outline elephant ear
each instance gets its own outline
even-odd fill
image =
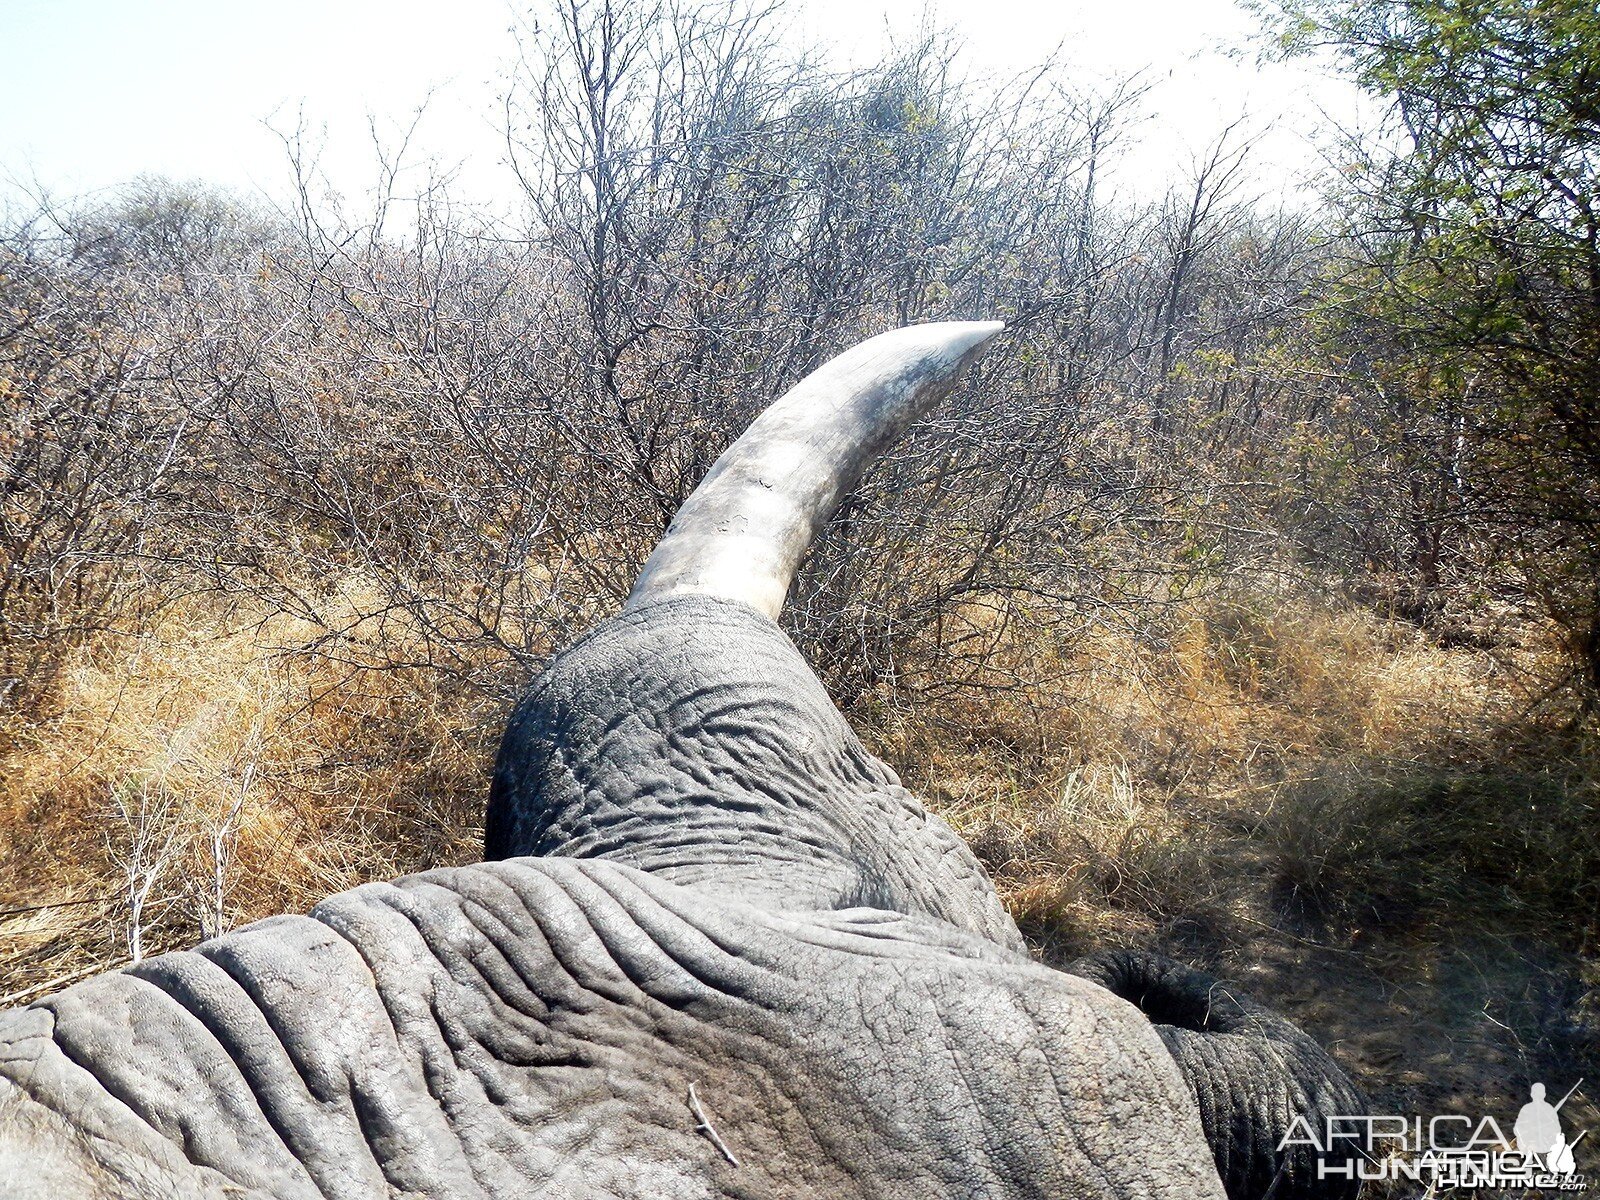
[[[1097,983],[1136,1006],[1150,1018],[1192,1090],[1219,1171],[1230,1200],[1354,1200],[1360,1182],[1344,1177],[1346,1158],[1355,1152],[1336,1147],[1325,1153],[1305,1143],[1304,1126],[1298,1128],[1295,1145],[1278,1150],[1298,1117],[1322,1138],[1328,1117],[1362,1114],[1368,1111],[1364,1097],[1337,1063],[1301,1029],[1211,975],[1159,956],[1134,950],[1113,950],[1078,959],[1067,970]],[[1319,1159],[1340,1172],[1319,1179]]]

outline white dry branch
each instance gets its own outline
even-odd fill
[[[701,1105],[696,1093],[695,1084],[691,1082],[688,1088],[688,1104],[697,1122],[696,1131],[706,1135],[731,1165],[738,1167],[742,1164],[726,1144],[710,1122]]]
[[[152,894],[159,880],[171,865],[179,849],[178,829],[171,818],[172,795],[163,785],[141,779],[136,786],[112,786],[111,794],[115,822],[126,835],[118,839],[108,830],[106,838],[109,857],[122,873],[122,897],[126,906],[126,934],[128,951],[132,962],[140,962],[144,956],[144,931]]]
[[[257,762],[252,760],[245,767],[237,783],[235,798],[230,808],[209,828],[208,847],[211,866],[210,889],[201,906],[200,918],[203,936],[207,938],[219,936],[227,930],[226,902],[228,886],[228,869],[245,803],[257,769]]]
[[[246,804],[261,767],[262,757],[262,723],[258,720],[251,725],[243,747],[230,767],[218,773],[218,782],[233,796],[229,808],[206,822],[200,836],[209,869],[203,881],[197,881],[192,900],[203,938],[213,938],[227,932],[230,922],[227,907],[232,862]]]

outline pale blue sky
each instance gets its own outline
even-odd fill
[[[372,178],[367,114],[392,129],[433,94],[420,134],[423,150],[461,168],[460,188],[471,199],[507,195],[494,119],[502,72],[512,51],[512,8],[503,0],[455,0],[425,4],[410,0],[281,0],[270,5],[163,0],[0,0],[0,44],[6,48],[7,71],[0,75],[0,176],[69,194],[102,188],[143,173],[200,179],[244,190],[282,191],[286,180],[282,148],[263,123],[292,128],[302,108],[310,125],[328,131],[323,163],[338,186],[358,195]],[[1150,120],[1124,170],[1125,187],[1155,187],[1169,168],[1247,108],[1256,124],[1277,123],[1259,155],[1263,186],[1279,187],[1315,162],[1307,139],[1321,123],[1319,108],[1349,120],[1356,110],[1352,90],[1310,67],[1258,66],[1219,54],[1218,46],[1241,43],[1253,23],[1231,0],[1072,0],[1050,5],[1009,0],[943,0],[935,18],[964,37],[972,69],[1019,70],[1063,43],[1067,61],[1087,77],[1146,69],[1160,84],[1149,100]],[[924,0],[813,0],[791,9],[796,38],[835,44],[846,59],[870,60],[890,32],[909,33],[920,23]]]

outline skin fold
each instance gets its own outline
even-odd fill
[[[1225,1194],[1318,1195],[1303,1169],[1262,1151],[1284,1109],[1353,1102],[1324,1083],[1343,1074],[1302,1033],[1271,1015],[1174,1033],[1171,999],[1193,993],[1191,976],[1089,963],[1076,975],[1034,963],[984,871],[963,842],[863,748],[774,617],[772,579],[723,594],[730,560],[719,530],[750,536],[719,494],[665,541],[658,569],[621,612],[554,658],[510,717],[486,810],[485,862],[356,887],[316,906],[93,979],[0,1018],[0,1194],[9,1197],[1159,1197],[1211,1200],[1225,1195],[1217,1163],[1249,1163]],[[813,409],[832,393],[813,388],[754,450],[712,469],[727,481],[835,504],[863,464],[809,469],[795,446],[884,442],[950,382],[998,327],[958,325],[887,334],[841,360],[851,437]],[[793,571],[795,531],[820,524],[810,511],[774,532],[773,570]],[[1210,1038],[1240,1039],[1214,1054]]]

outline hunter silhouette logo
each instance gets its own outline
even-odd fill
[[[1522,1107],[1513,1127],[1518,1150],[1536,1159],[1552,1174],[1571,1177],[1575,1171],[1573,1147],[1584,1135],[1580,1133],[1570,1144],[1564,1139],[1559,1117],[1559,1110],[1576,1090],[1577,1084],[1556,1106],[1545,1102],[1545,1085],[1535,1082],[1530,1090],[1530,1102]]]
[[[1574,1150],[1589,1132],[1585,1129],[1568,1138],[1561,1119],[1561,1110],[1583,1084],[1581,1078],[1556,1104],[1548,1103],[1543,1082],[1531,1084],[1528,1102],[1518,1111],[1509,1139],[1494,1116],[1473,1117],[1462,1114],[1440,1114],[1428,1118],[1395,1114],[1329,1116],[1320,1130],[1303,1118],[1296,1118],[1278,1146],[1280,1152],[1294,1146],[1310,1146],[1318,1152],[1318,1178],[1371,1181],[1410,1181],[1429,1186],[1429,1191],[1520,1188],[1571,1193],[1588,1190],[1588,1178],[1578,1170]]]

